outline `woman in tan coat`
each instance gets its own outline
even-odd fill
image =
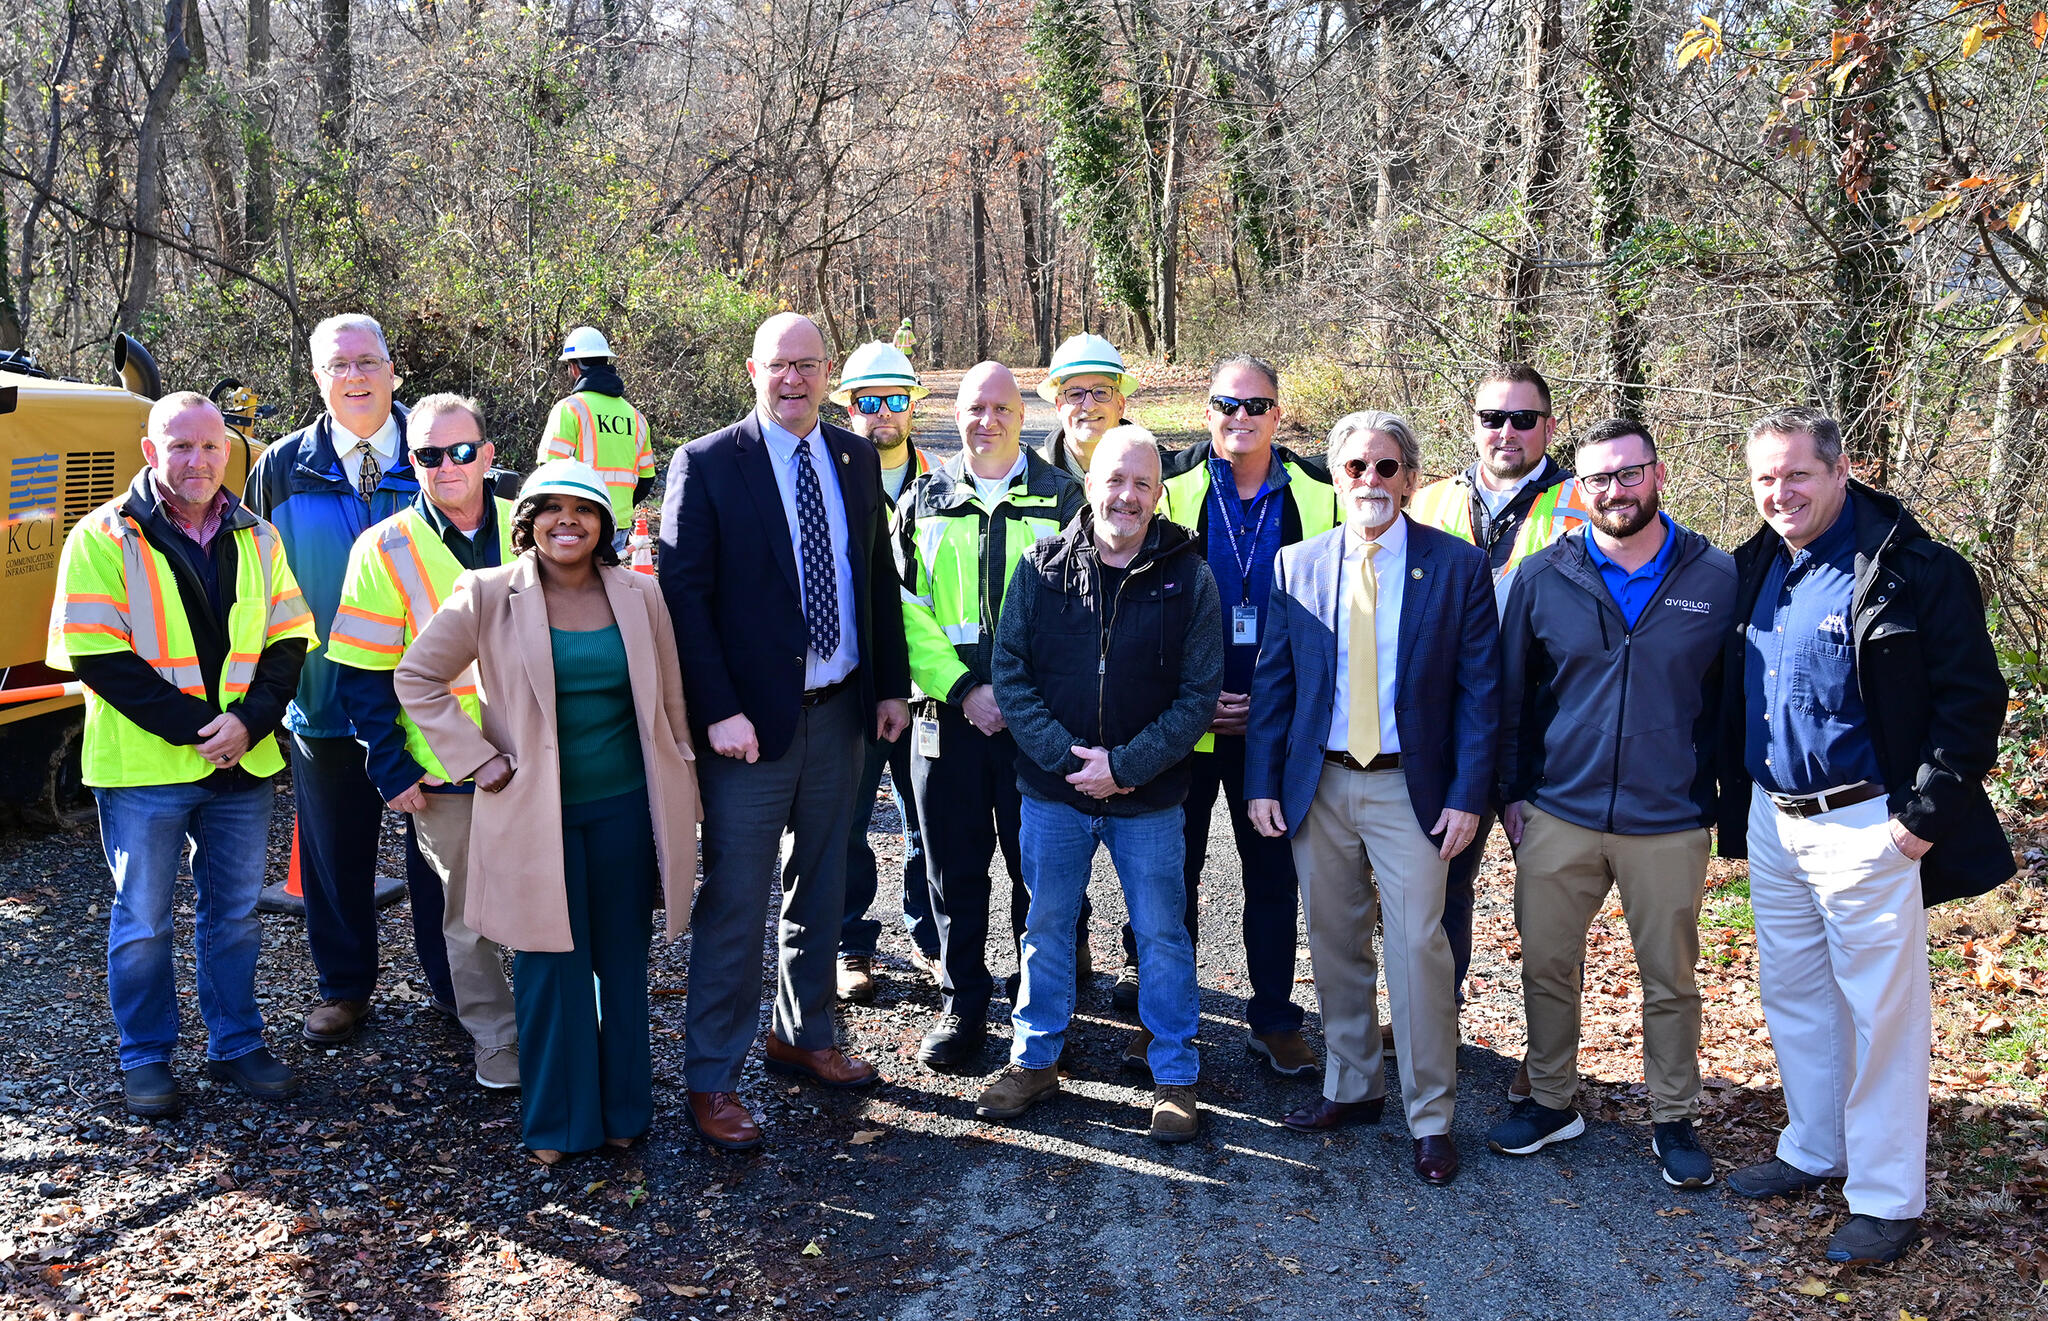
[[[623,1148],[648,1130],[652,1113],[647,955],[653,907],[665,903],[671,941],[687,927],[693,891],[700,804],[674,639],[666,606],[654,578],[618,568],[607,489],[596,472],[576,460],[557,460],[539,467],[520,490],[510,539],[519,558],[498,568],[468,573],[407,650],[394,676],[397,695],[451,775],[477,782],[464,919],[472,929],[514,950],[514,999],[521,1046],[523,1140],[544,1164],[604,1144]],[[471,721],[452,692],[474,664],[482,701],[481,726]]]

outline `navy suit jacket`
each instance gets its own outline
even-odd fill
[[[1399,629],[1395,714],[1407,787],[1419,826],[1429,834],[1445,807],[1481,814],[1492,792],[1499,718],[1499,635],[1492,576],[1485,553],[1465,541],[1410,519],[1407,527],[1406,572]],[[1337,593],[1346,531],[1345,526],[1280,551],[1253,684],[1247,733],[1244,797],[1277,799],[1291,836],[1305,818],[1323,771],[1336,685],[1337,631],[1344,616]]]
[[[663,505],[658,576],[674,625],[690,721],[699,747],[708,747],[707,726],[745,713],[755,728],[763,760],[783,757],[793,742],[804,686],[808,631],[803,614],[799,574],[787,519],[757,414],[683,445],[671,459]],[[855,675],[869,739],[878,700],[909,697],[910,681],[898,577],[886,524],[887,512],[876,451],[868,440],[843,429],[821,423],[821,441],[834,457],[846,516],[859,662]]]

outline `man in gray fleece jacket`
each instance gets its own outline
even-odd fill
[[[1643,985],[1643,1040],[1655,1151],[1667,1184],[1694,1189],[1714,1182],[1713,1162],[1693,1133],[1698,1100],[1701,1003],[1694,972],[1715,791],[1712,751],[1724,634],[1732,627],[1737,581],[1732,559],[1659,509],[1666,472],[1642,423],[1618,418],[1594,425],[1576,447],[1577,480],[1593,510],[1589,528],[1571,533],[1526,560],[1509,595],[1502,624],[1503,692],[1499,770],[1504,827],[1516,850],[1515,912],[1523,943],[1522,968],[1532,1094],[1488,1133],[1488,1144],[1498,1153],[1524,1156],[1585,1131],[1573,1106],[1580,1039],[1580,997],[1587,928],[1611,888],[1618,887]]]
[[[1057,1064],[1073,1008],[1075,923],[1097,849],[1106,845],[1115,864],[1136,935],[1140,973],[1139,1017],[1151,1036],[1146,1055],[1155,1084],[1151,1137],[1180,1142],[1196,1136],[1198,994],[1192,941],[1184,924],[1182,805],[1192,776],[1187,759],[1211,720],[1223,677],[1223,637],[1217,585],[1196,543],[1184,527],[1152,517],[1163,491],[1158,446],[1143,428],[1122,425],[1103,436],[1085,480],[1088,504],[1058,537],[1042,540],[1020,559],[1005,596],[991,667],[996,700],[1018,747],[1023,880],[1030,897],[1023,947],[1022,985],[1013,1014],[1012,1062],[978,1098],[979,1117],[1009,1119],[1058,1091]]]

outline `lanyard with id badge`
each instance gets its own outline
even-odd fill
[[[1281,497],[1276,489],[1264,488],[1252,502],[1260,511],[1256,521],[1248,525],[1240,523],[1239,502],[1229,490],[1218,490],[1221,498],[1217,501],[1234,560],[1238,569],[1241,600],[1230,612],[1230,644],[1236,646],[1256,646],[1258,642],[1258,611],[1251,601],[1250,575],[1259,542],[1268,521],[1277,514]]]

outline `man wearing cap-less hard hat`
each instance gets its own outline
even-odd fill
[[[572,381],[571,393],[555,404],[542,437],[538,461],[573,457],[599,471],[610,491],[614,526],[624,532],[633,527],[634,507],[651,491],[655,472],[650,429],[642,413],[624,398],[624,388],[615,365],[613,351],[605,336],[593,327],[577,327],[566,337],[559,359]]]
[[[896,332],[891,345],[906,356],[914,350],[916,343],[916,336],[914,332],[912,318],[905,316]]]
[[[1061,426],[1040,445],[1039,456],[1083,481],[1096,444],[1113,428],[1124,422],[1126,398],[1139,387],[1137,378],[1127,372],[1119,350],[1102,336],[1086,333],[1070,337],[1057,348],[1045,378],[1036,389],[1041,397],[1054,405]]]
[[[909,739],[886,742],[870,738],[849,841],[845,909],[840,938],[836,996],[843,1001],[871,1003],[877,993],[871,969],[882,924],[866,917],[878,889],[877,863],[867,838],[884,765],[888,767],[903,829],[903,916],[914,943],[912,959],[922,971],[938,981],[940,941],[934,922],[911,783],[911,751]],[[873,442],[880,461],[883,489],[892,510],[910,480],[932,469],[931,459],[911,442],[916,401],[928,394],[904,352],[888,344],[869,342],[850,353],[831,401],[847,409],[849,429]],[[898,339],[908,334],[908,318]]]

